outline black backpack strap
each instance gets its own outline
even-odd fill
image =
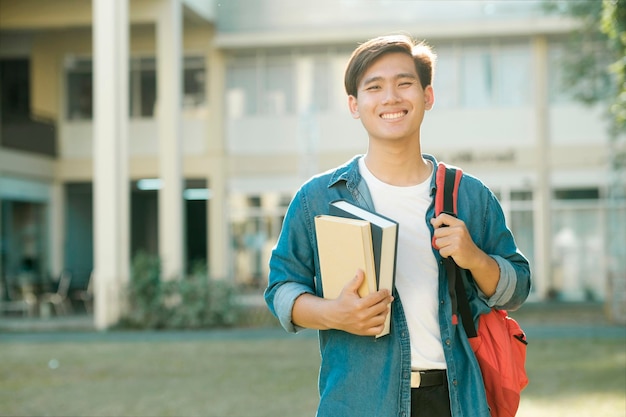
[[[457,170],[454,168],[445,168],[445,178],[443,186],[443,212],[457,217],[457,209],[454,198],[456,181],[455,183],[456,174]]]
[[[462,323],[468,338],[472,338],[477,336],[477,330],[474,323],[464,283],[466,275],[466,272],[460,268],[455,264],[456,269],[455,284],[455,288],[458,300],[458,310],[460,314]]]

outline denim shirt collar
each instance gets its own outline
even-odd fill
[[[359,159],[365,155],[358,155],[342,166],[338,168],[330,175],[330,179],[327,188],[331,188],[341,182],[345,182],[346,187],[355,200],[366,208],[373,211],[374,207],[372,198],[368,188],[366,182],[362,180],[362,176],[359,170]],[[433,156],[425,153],[421,156],[432,163],[434,168],[432,173],[430,186],[431,190],[431,197],[436,192],[436,175],[437,159]]]

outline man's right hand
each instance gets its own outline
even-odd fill
[[[354,278],[347,283],[337,299],[333,300],[334,304],[333,308],[335,311],[334,315],[337,321],[337,329],[343,330],[347,332],[359,335],[376,335],[382,332],[387,314],[389,314],[389,307],[393,299],[388,290],[382,290],[369,294],[362,298],[358,295],[358,290],[365,278],[363,271],[358,270]]]
[[[358,291],[365,277],[363,271],[358,270],[354,278],[345,285],[338,298],[331,300],[324,299],[311,294],[304,294],[297,298],[294,304],[292,312],[292,321],[299,326],[321,330],[334,329],[342,330],[356,335],[373,336],[380,334],[384,327],[386,317],[389,312],[393,297],[388,290],[381,290],[360,298]]]

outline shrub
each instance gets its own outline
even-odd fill
[[[168,281],[163,281],[160,261],[158,257],[139,252],[133,260],[130,280],[127,290],[127,311],[120,324],[123,327],[158,329],[191,329],[230,326],[236,322],[235,293],[234,287],[227,282],[209,279],[206,266],[202,264],[195,265],[191,274]]]

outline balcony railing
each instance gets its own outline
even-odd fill
[[[40,154],[54,157],[57,156],[57,130],[55,122],[51,120],[39,117],[32,117],[6,118],[0,121],[0,145],[5,148]]]

